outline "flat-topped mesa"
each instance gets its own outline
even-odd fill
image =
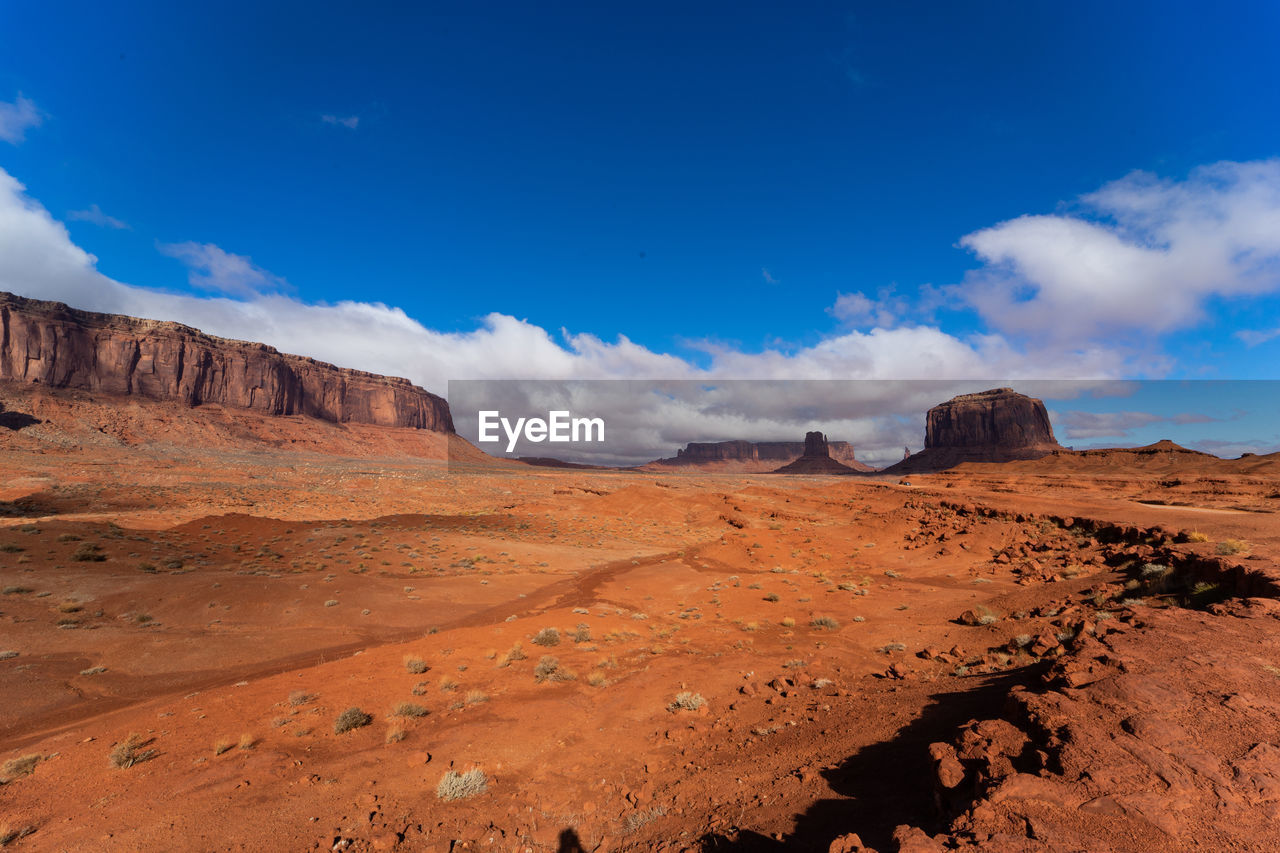
[[[751,442],[743,440],[733,440],[718,442],[691,442],[684,448],[678,450],[674,461],[680,464],[696,464],[700,462],[731,461],[756,461],[759,457],[757,446]]]
[[[1009,388],[1001,388],[956,397],[929,410],[927,420],[925,448],[999,448],[1005,450],[1024,448],[1058,448],[1043,401],[1019,393]]]
[[[1057,443],[1043,402],[1008,388],[1001,388],[960,396],[929,409],[926,420],[925,449],[886,469],[886,473],[911,473],[941,470],[966,462],[1001,462],[1036,459],[1064,449]]]
[[[338,367],[314,359],[282,353],[264,344],[219,338],[181,324],[73,309],[62,303],[33,300],[0,291],[0,380],[159,400],[176,400],[191,406],[214,404],[272,415],[305,415],[332,422],[415,428],[450,433],[454,431],[447,401],[403,379]]]
[[[691,466],[729,463],[766,472],[771,471],[778,466],[797,460],[805,454],[805,443],[796,441],[772,441],[754,442],[743,440],[730,440],[717,442],[693,442],[678,450],[675,457],[657,460],[653,464],[665,466]],[[843,464],[860,471],[875,470],[855,458],[853,446],[845,441],[828,441],[829,456]]]

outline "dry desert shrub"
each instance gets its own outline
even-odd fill
[[[339,714],[334,723],[334,732],[340,734],[369,725],[372,721],[372,717],[357,707],[353,706],[348,708]]]
[[[668,710],[673,711],[695,711],[705,706],[706,700],[702,695],[688,691],[683,691],[677,694],[673,702],[668,706]]]
[[[315,697],[305,691],[299,690],[293,692],[288,696],[288,701],[291,706],[300,706],[312,701]]]
[[[32,773],[43,756],[33,753],[6,761],[0,771],[0,783],[5,783]]]
[[[439,799],[448,801],[473,797],[483,793],[487,790],[488,780],[483,771],[478,768],[474,768],[463,773],[459,773],[451,770],[445,773],[438,784],[436,794]]]
[[[547,655],[541,657],[534,669],[535,682],[539,683],[567,681],[575,680],[577,676],[570,670],[563,668],[556,657]]]
[[[1246,541],[1235,539],[1227,539],[1219,542],[1216,549],[1218,554],[1223,555],[1235,555],[1250,550],[1251,546]]]
[[[93,543],[83,543],[72,555],[72,560],[82,562],[101,562],[107,559],[106,554],[101,553],[101,547]]]
[[[832,617],[819,615],[821,616],[814,616],[811,620],[811,626],[817,629],[824,630],[835,630],[840,627],[839,622]]]
[[[220,739],[214,743],[213,748],[216,757],[231,750],[234,745],[229,739]]]
[[[409,717],[416,718],[426,716],[429,710],[420,704],[409,702],[400,702],[393,710],[391,716]]]
[[[250,733],[243,733],[240,737],[238,743],[239,750],[248,750],[252,749],[257,745],[258,741],[256,737]]]
[[[526,657],[521,644],[517,641],[505,655],[500,658],[496,664],[497,668],[503,668],[507,667],[513,662],[526,659]]]
[[[467,692],[465,699],[465,704],[470,706],[484,703],[488,701],[490,697],[483,691],[478,689],[474,689]]]
[[[580,623],[576,625],[575,630],[572,636],[575,643],[589,642],[591,638],[590,628],[588,624],[584,623]]]
[[[1209,541],[1209,536],[1197,530],[1193,530],[1187,534],[1187,541],[1194,543],[1200,543]]]
[[[407,735],[406,730],[402,727],[397,725],[388,729],[384,743],[389,744],[396,743],[404,740]]]
[[[157,750],[143,748],[151,743],[152,739],[147,739],[137,733],[129,735],[125,740],[117,744],[112,750],[109,756],[111,766],[120,769],[124,769],[153,758],[157,754]]]
[[[429,668],[427,664],[422,658],[414,656],[406,656],[404,659],[404,665],[407,671],[412,674],[422,674],[428,671]]]
[[[560,635],[558,630],[552,627],[544,627],[532,638],[532,642],[537,645],[549,647],[555,646],[560,643]]]

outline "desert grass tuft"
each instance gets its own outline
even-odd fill
[[[676,695],[674,701],[668,705],[668,710],[673,711],[695,711],[703,708],[706,704],[706,699],[700,694],[687,691],[682,691]]]
[[[526,659],[521,643],[516,642],[509,651],[498,660],[495,667],[502,668],[508,667],[513,662]]]
[[[1223,555],[1233,555],[1243,553],[1251,549],[1251,545],[1243,540],[1235,539],[1225,539],[1218,543],[1216,549],[1218,554]]]
[[[119,769],[128,768],[155,757],[157,751],[153,749],[142,749],[153,741],[135,733],[129,735],[125,740],[117,744],[109,754],[110,765]]]
[[[446,772],[438,784],[436,794],[439,799],[449,801],[469,798],[480,795],[486,791],[488,786],[488,780],[483,771],[478,768],[474,768],[462,773],[451,770]]]

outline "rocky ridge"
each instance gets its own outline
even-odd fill
[[[453,425],[447,401],[403,379],[343,368],[310,358],[285,354],[265,344],[219,338],[181,324],[78,310],[63,304],[0,293],[0,381],[159,400],[175,400],[192,407],[208,403],[270,415],[304,415],[331,422],[412,428],[452,433]]]

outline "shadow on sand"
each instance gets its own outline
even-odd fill
[[[931,835],[946,828],[935,806],[932,762],[927,751],[930,743],[951,740],[968,721],[999,716],[1011,687],[1034,683],[1043,667],[1035,666],[993,675],[973,676],[966,680],[967,689],[934,694],[920,716],[898,731],[893,739],[865,747],[822,774],[839,798],[819,800],[797,819],[794,831],[779,841],[748,829],[728,835],[709,834],[700,838],[701,850],[713,853],[775,853],[799,851],[825,852],[834,837],[856,831],[864,844],[886,853],[897,848],[892,839],[894,828],[903,824],[918,826]]]

